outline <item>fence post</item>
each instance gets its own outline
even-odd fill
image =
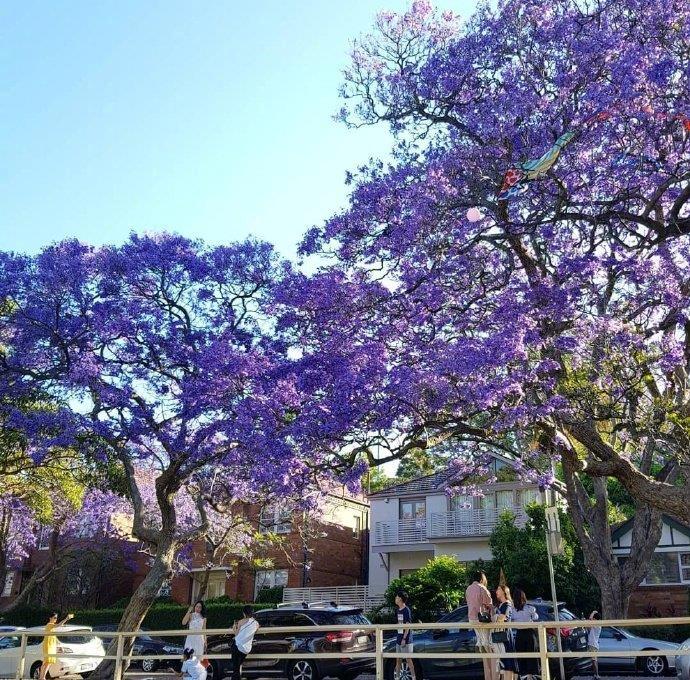
[[[538,627],[538,638],[542,680],[550,680],[550,674],[547,637],[546,627],[543,624]],[[563,677],[561,680],[565,680]]]
[[[124,641],[124,637],[122,634],[118,634],[117,647],[115,665],[115,669],[114,676],[115,680],[122,680],[122,661]]]
[[[18,659],[17,666],[16,680],[22,680],[24,676],[25,660],[27,641],[27,635],[23,634],[21,637],[20,651],[20,655]]]
[[[384,676],[383,659],[382,655],[383,651],[383,630],[377,627],[375,632],[376,648],[376,680],[382,680]]]

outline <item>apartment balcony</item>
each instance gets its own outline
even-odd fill
[[[448,538],[484,537],[490,535],[496,526],[501,515],[507,511],[515,515],[515,525],[522,527],[528,518],[523,507],[511,507],[507,508],[461,509],[449,512],[432,514],[427,531],[427,537],[431,539]]]
[[[427,521],[425,517],[418,519],[404,519],[387,522],[376,522],[374,526],[374,530],[373,545],[390,545],[424,543],[427,538],[426,533]]]
[[[491,533],[497,524],[500,517],[506,510],[515,515],[516,526],[523,526],[528,518],[523,507],[511,507],[507,508],[462,509],[441,513],[432,513],[428,518],[413,519],[384,522],[375,522],[372,545],[406,545],[424,543],[438,539],[485,537]]]

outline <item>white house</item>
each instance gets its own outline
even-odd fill
[[[542,501],[542,495],[537,486],[518,481],[509,459],[496,456],[493,463],[498,481],[480,488],[483,495],[450,496],[445,492],[456,473],[448,470],[395,485],[369,495],[371,525],[369,567],[369,591],[372,596],[383,594],[390,581],[420,568],[431,558],[441,555],[452,555],[462,562],[491,558],[489,537],[501,514],[507,509],[515,514],[517,523],[524,524],[526,517],[524,509],[529,503]]]

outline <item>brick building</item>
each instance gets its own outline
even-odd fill
[[[237,601],[254,601],[260,588],[283,587],[360,585],[367,583],[368,571],[367,557],[368,543],[369,506],[364,497],[351,495],[342,488],[328,495],[324,512],[317,521],[310,520],[306,532],[304,525],[305,519],[302,513],[294,513],[276,506],[245,505],[245,516],[259,532],[275,534],[281,543],[260,551],[257,556],[272,563],[270,568],[256,568],[248,561],[239,560],[233,555],[227,555],[211,568],[206,599],[224,596]],[[169,586],[169,596],[181,603],[189,603],[196,597],[205,574],[207,562],[204,543],[198,542],[193,546],[194,556],[191,571],[174,577]],[[144,571],[135,578],[135,586],[144,578]]]

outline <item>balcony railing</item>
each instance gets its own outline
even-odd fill
[[[407,544],[425,542],[427,537],[426,532],[427,522],[426,518],[420,518],[418,519],[404,519],[388,522],[376,522],[374,532],[374,545],[382,545]]]
[[[431,539],[461,537],[479,537],[488,536],[496,526],[500,517],[504,512],[508,511],[515,515],[515,525],[523,526],[528,518],[523,507],[510,507],[508,508],[460,509],[443,513],[432,513],[429,518],[383,522],[376,522],[374,528],[373,545],[391,545],[417,543],[425,542]]]
[[[515,524],[523,527],[527,519],[524,508],[518,507],[502,508],[460,509],[444,513],[435,513],[431,515],[429,529],[427,533],[429,538],[488,536],[496,526],[500,517],[504,512],[508,511],[515,515]]]

